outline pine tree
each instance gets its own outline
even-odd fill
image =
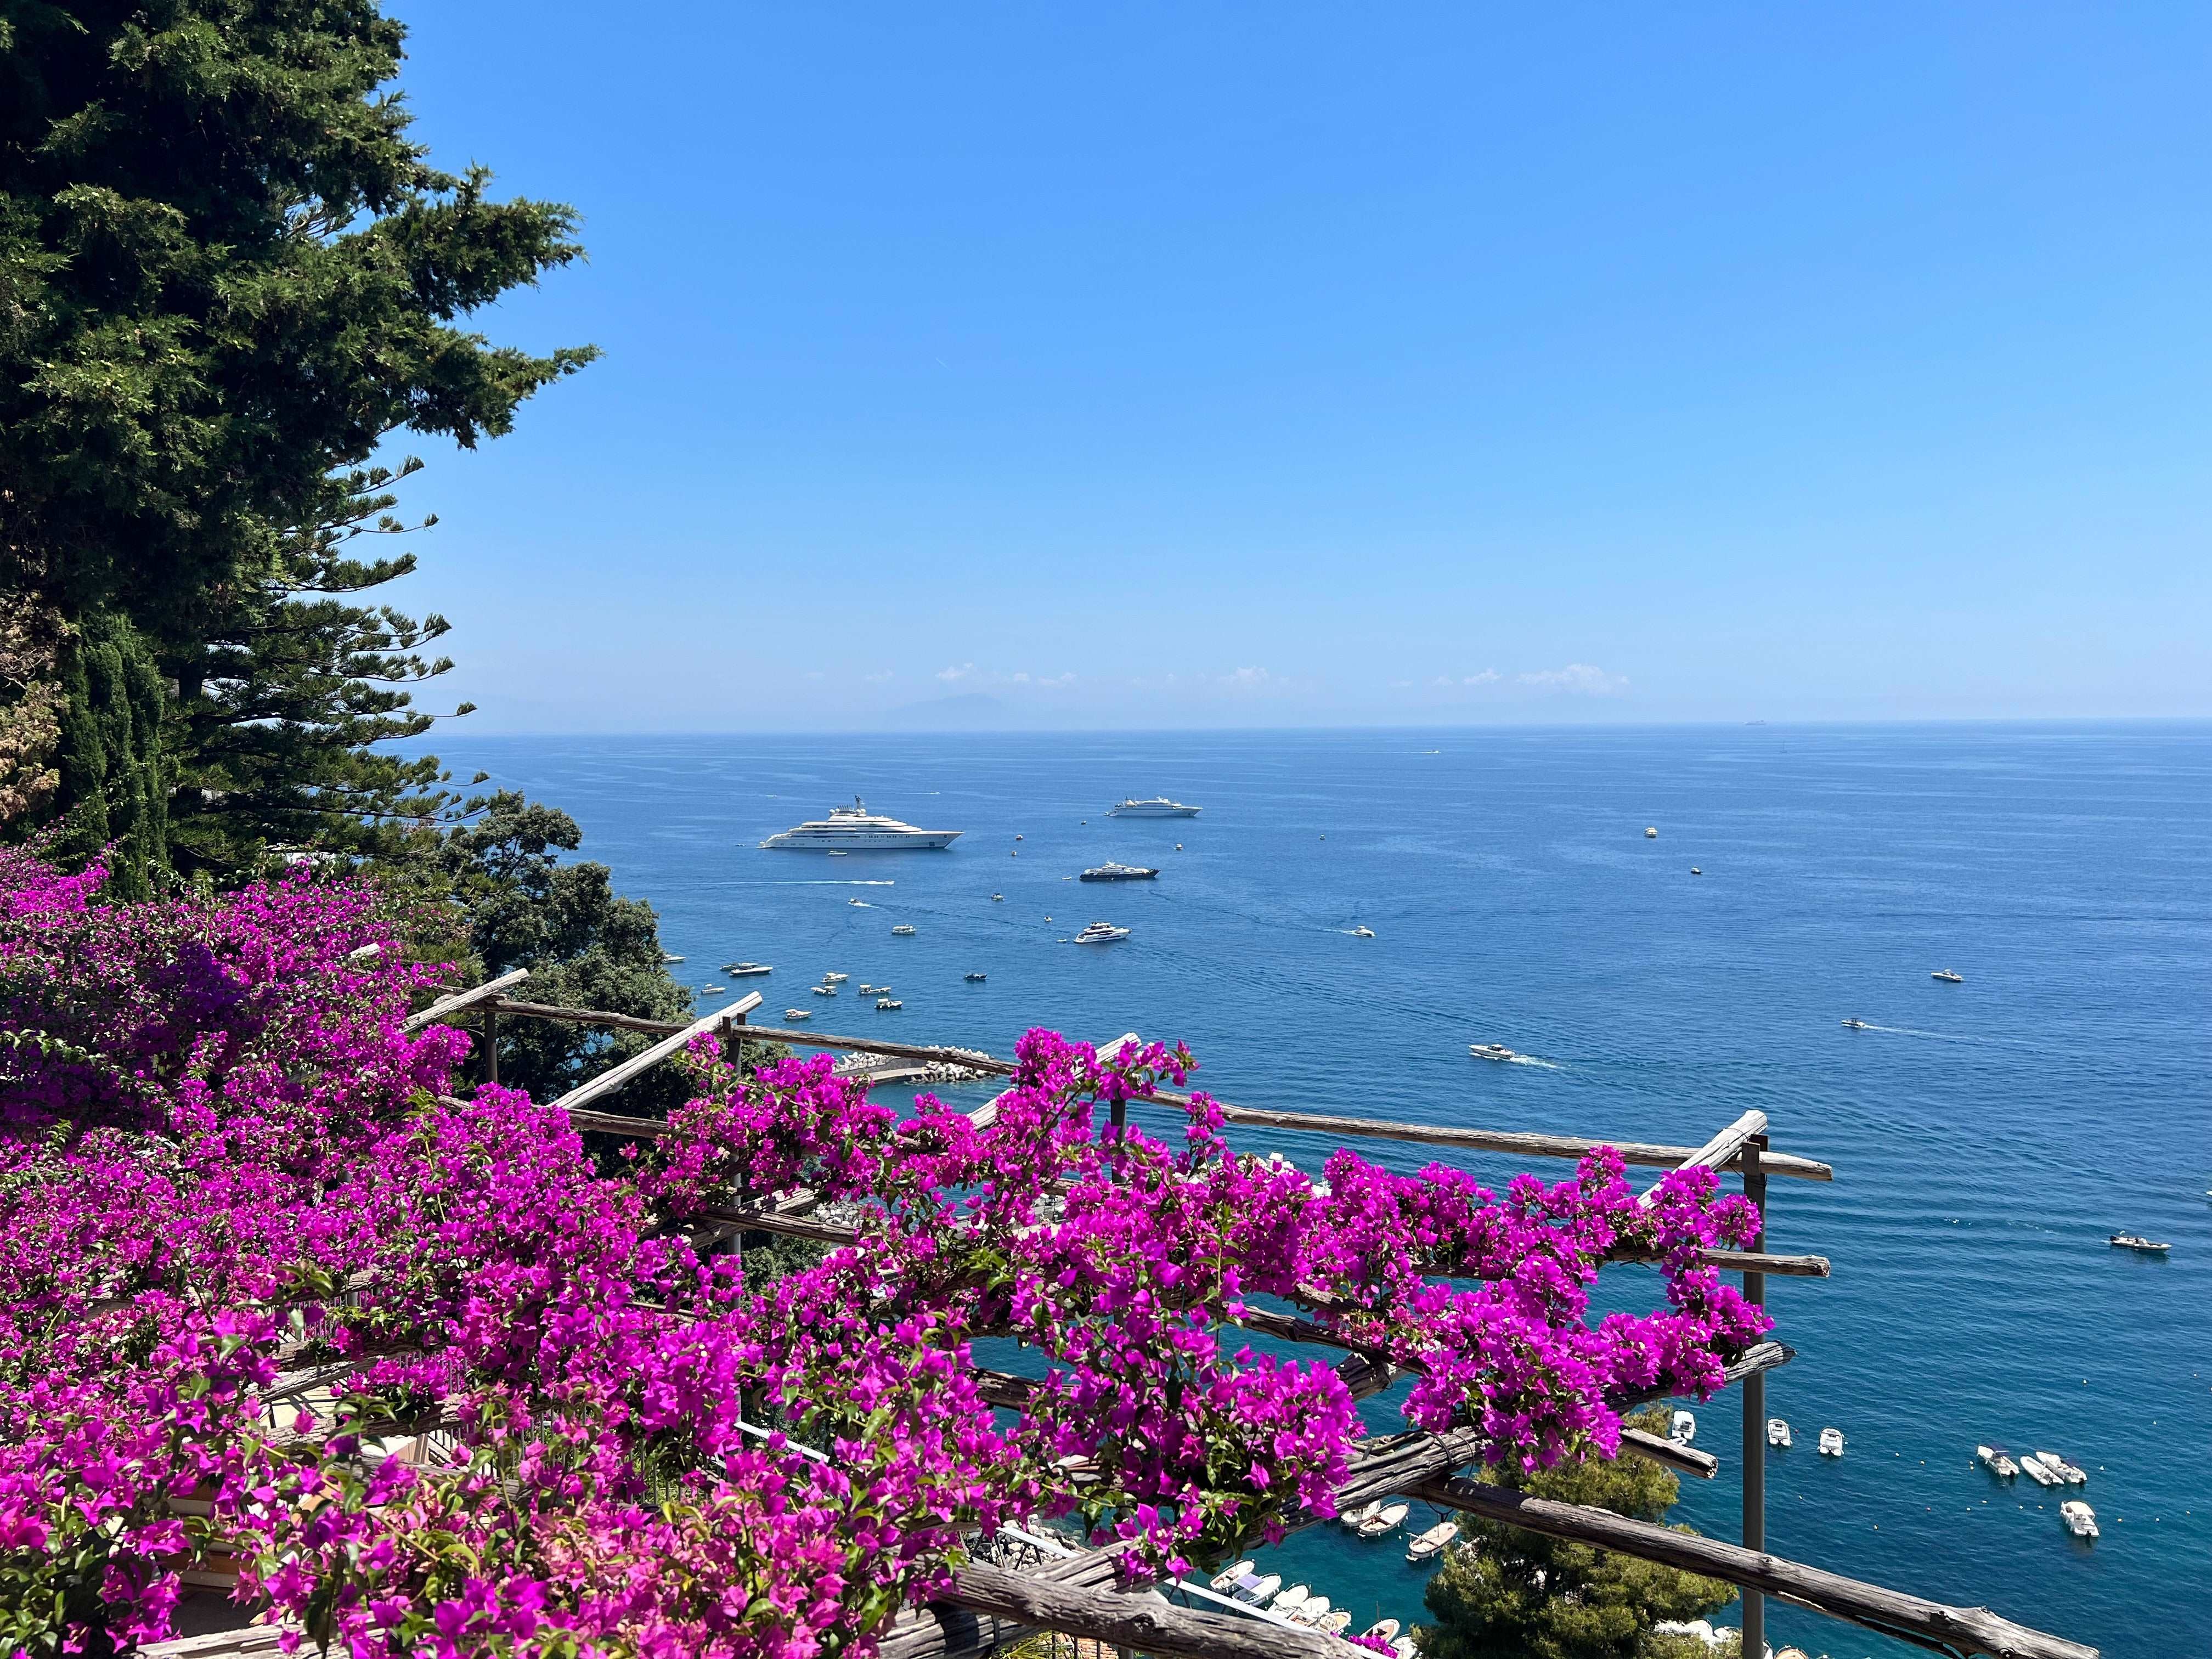
[[[1416,1632],[1421,1659],[1690,1659],[1706,1651],[1696,1639],[1654,1632],[1656,1623],[1703,1618],[1735,1599],[1733,1587],[1685,1571],[1484,1520],[1462,1518],[1463,1541],[1451,1548],[1425,1595],[1435,1622]],[[1658,1463],[1627,1455],[1611,1460],[1591,1456],[1533,1474],[1488,1471],[1482,1479],[1535,1496],[1607,1509],[1639,1520],[1659,1522],[1680,1496],[1678,1478]],[[1627,1419],[1632,1425],[1663,1432],[1667,1414],[1655,1408]]]

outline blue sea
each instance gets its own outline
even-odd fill
[[[445,746],[447,761],[566,808],[625,892],[651,900],[693,986],[741,956],[774,963],[765,1016],[802,1004],[828,1029],[1009,1050],[1035,1024],[1099,1041],[1128,1030],[1188,1042],[1224,1100],[1322,1112],[1694,1144],[1750,1107],[1769,1114],[1775,1146],[1833,1164],[1834,1183],[1772,1182],[1770,1248],[1832,1257],[1830,1280],[1770,1279],[1770,1305],[1797,1358],[1770,1380],[1770,1409],[1796,1426],[1796,1449],[1768,1455],[1770,1549],[1942,1601],[1981,1605],[2128,1659],[2212,1652],[2212,739],[2202,724],[2072,724],[1161,734],[467,738]],[[1403,1563],[1404,1539],[1369,1545],[1327,1526],[1290,1540],[1266,1565],[1370,1618],[1419,1619],[1424,1574]],[[965,832],[949,851],[825,857],[758,850],[759,839],[853,798],[915,823]],[[1686,1482],[1678,1518],[1731,1537],[1740,1505],[1739,1413],[1727,1395],[1697,1411],[1719,1479]],[[2091,1475],[2075,1495],[1993,1480],[1972,1463],[1977,1442],[2059,1451]],[[1798,1609],[1770,1607],[1769,1640],[1837,1657],[1915,1650]],[[1197,820],[1110,819],[1112,801],[1162,793],[1204,807]],[[1106,858],[1161,867],[1158,882],[1101,888],[1068,878]],[[2055,1513],[2066,1494],[2094,1504],[2103,1537],[2074,1541]],[[1330,1147],[1308,1135],[1243,1134],[1315,1167]],[[1094,918],[1130,927],[1127,941],[1093,949],[1064,942]],[[2166,1260],[2109,1248],[2120,1229],[2172,1242]],[[1656,1296],[1646,1271],[1613,1269],[1608,1295]],[[890,982],[905,1007],[880,1014],[851,985]],[[1412,1169],[1423,1151],[1368,1140],[1362,1154]],[[805,994],[826,969],[853,975],[836,1002]],[[1506,1043],[1526,1064],[1469,1059],[1474,1041]],[[1813,1450],[1830,1424],[1850,1442],[1839,1462]]]

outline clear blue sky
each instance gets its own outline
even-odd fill
[[[403,599],[456,622],[447,697],[474,697],[482,730],[835,728],[899,723],[913,704],[981,695],[1006,725],[1269,725],[1514,720],[2212,714],[2212,8],[869,5],[401,1],[412,33],[405,86],[437,161],[490,164],[502,188],[574,203],[592,258],[486,319],[500,338],[602,345],[605,360],[526,408],[518,433],[467,457],[431,452],[410,504],[442,515]]]

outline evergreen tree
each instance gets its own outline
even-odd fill
[[[1435,1622],[1416,1632],[1421,1659],[1703,1659],[1706,1650],[1695,1638],[1656,1632],[1654,1624],[1705,1617],[1735,1599],[1732,1586],[1675,1569],[1481,1519],[1462,1517],[1464,1542],[1451,1547],[1425,1595]],[[1592,1456],[1530,1475],[1489,1470],[1480,1478],[1534,1496],[1606,1509],[1641,1521],[1661,1521],[1679,1496],[1679,1480],[1657,1462],[1626,1455],[1613,1460]],[[1628,1419],[1631,1425],[1663,1433],[1667,1413],[1656,1407]]]
[[[36,596],[75,626],[57,796],[73,845],[125,817],[132,871],[156,869],[161,789],[180,787],[180,845],[199,867],[243,870],[264,842],[321,841],[353,805],[370,822],[422,811],[435,764],[376,765],[362,745],[419,729],[403,689],[434,670],[412,653],[444,626],[344,601],[402,573],[405,562],[334,560],[332,545],[390,479],[362,469],[392,432],[446,435],[465,447],[507,430],[522,399],[591,359],[589,348],[530,355],[467,331],[466,317],[580,254],[569,208],[490,198],[483,170],[453,175],[429,167],[396,90],[404,31],[367,0],[0,0],[0,592]],[[184,703],[157,709],[173,753],[137,724],[170,678]]]

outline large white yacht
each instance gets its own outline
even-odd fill
[[[1127,799],[1108,810],[1108,816],[1140,817],[1194,817],[1201,811],[1201,808],[1179,804],[1163,796],[1144,799]]]
[[[942,849],[963,832],[960,831],[924,830],[886,816],[869,812],[858,796],[851,807],[834,807],[824,820],[809,821],[759,842],[764,849],[827,851],[908,848]]]

